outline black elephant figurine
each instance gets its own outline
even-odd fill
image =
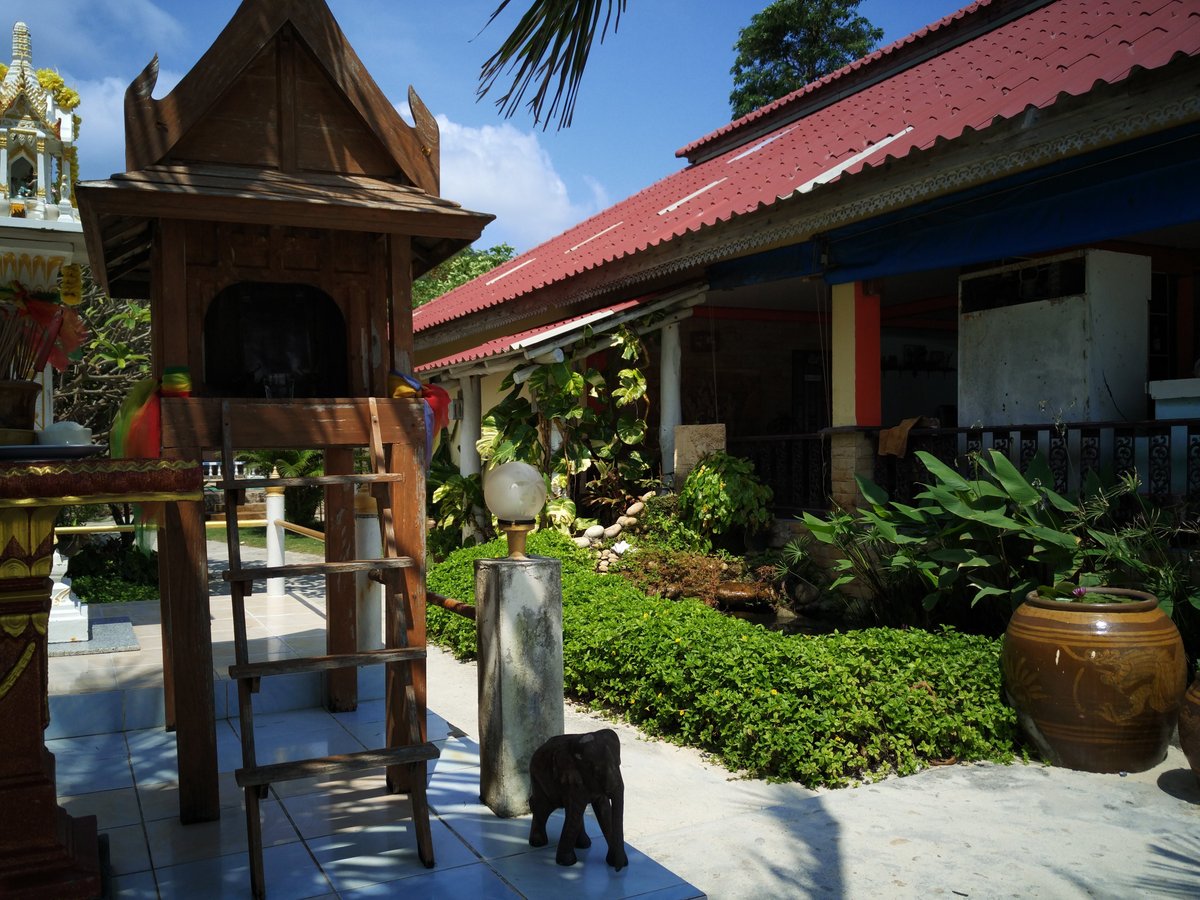
[[[529,841],[532,846],[539,847],[547,844],[546,823],[554,809],[565,808],[565,818],[556,854],[556,863],[565,866],[573,865],[578,860],[574,848],[588,848],[592,844],[584,828],[584,812],[589,802],[607,842],[606,862],[618,871],[628,865],[623,839],[623,781],[620,771],[620,745],[618,736],[612,729],[603,729],[591,733],[555,736],[544,743],[533,754],[530,765],[532,791],[530,803],[533,816]]]

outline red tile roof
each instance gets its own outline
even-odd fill
[[[682,154],[736,140],[727,150],[665,178],[487,274],[416,310],[413,325],[418,331],[461,318],[681,236],[773,204],[820,181],[844,178],[893,158],[898,159],[1035,108],[1051,107],[1062,97],[1086,94],[1099,82],[1111,84],[1125,79],[1135,67],[1153,70],[1179,54],[1200,55],[1200,4],[1193,0],[1057,0],[1006,22],[1003,15],[1018,5],[1001,0],[981,0],[685,147]],[[818,107],[793,121],[786,121],[788,106],[803,108]],[[868,79],[874,67],[883,68],[888,77]],[[772,117],[785,119],[772,130],[762,130]],[[842,88],[860,83],[864,85],[846,97]],[[820,108],[821,95],[839,95]]]
[[[562,321],[553,322],[515,334],[493,339],[468,350],[425,363],[415,368],[418,373],[460,365],[469,362],[480,362],[502,355],[515,349],[528,349],[530,345],[538,343],[538,339],[555,330],[570,330],[574,327],[581,327],[599,319],[607,319],[613,315],[641,305],[648,297],[621,302]],[[513,347],[518,344],[527,345],[523,348]]]

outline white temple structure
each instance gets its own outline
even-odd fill
[[[86,262],[83,229],[71,195],[75,170],[75,130],[72,112],[59,108],[52,93],[42,87],[32,63],[30,32],[24,23],[17,22],[13,29],[12,60],[0,85],[0,189],[5,193],[0,200],[0,290],[57,291],[63,266]],[[66,567],[56,555],[55,583],[49,626],[50,643],[88,640],[88,611],[62,579]],[[48,365],[40,380],[44,384],[36,424],[39,429],[53,421],[52,382]]]
[[[74,172],[74,122],[71,112],[58,108],[53,94],[42,87],[32,63],[31,41],[28,27],[19,21],[13,28],[12,59],[0,87],[0,169],[4,174],[3,186],[7,196],[9,216],[52,221],[63,219],[79,221],[71,201],[71,188]]]
[[[20,21],[13,26],[12,58],[0,86],[0,191],[4,191],[0,204],[0,287],[11,287],[15,282],[28,291],[56,291],[63,266],[86,262],[83,231],[72,197],[75,172],[75,127],[72,113],[59,107],[52,93],[41,86],[32,61],[30,29]],[[54,420],[49,374],[43,376],[45,388],[38,412],[38,428]]]

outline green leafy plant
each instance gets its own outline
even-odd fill
[[[1176,596],[1196,597],[1184,585],[1183,561],[1170,561],[1169,541],[1195,529],[1165,525],[1137,496],[1137,477],[1129,475],[1106,487],[1095,474],[1090,474],[1078,499],[1067,499],[1048,487],[1053,480],[1044,460],[1037,457],[1023,475],[1003,454],[993,451],[972,458],[972,476],[961,474],[927,453],[917,452],[931,478],[913,506],[889,500],[884,491],[862,479],[858,484],[867,503],[854,514],[838,511],[826,519],[806,514],[805,521],[815,538],[839,548],[834,588],[857,580],[867,586],[882,617],[923,625],[926,621],[917,610],[937,611],[939,620],[970,621],[971,627],[1001,631],[1013,607],[1038,586],[1066,582],[1090,587],[1102,584],[1154,591],[1154,582],[1163,583]],[[1125,510],[1131,502],[1139,511],[1131,517]]]
[[[623,326],[596,339],[594,350],[612,348],[605,371],[586,365],[561,362],[535,366],[521,385],[510,374],[501,385],[508,394],[484,416],[477,448],[482,459],[494,465],[514,460],[527,461],[549,476],[550,509],[555,527],[568,528],[574,516],[599,517],[620,508],[647,483],[651,468],[641,451],[646,435],[646,381],[640,366],[645,351],[635,330]]]
[[[71,579],[72,590],[85,602],[94,603],[124,602],[159,599],[157,552],[147,553],[114,537],[93,537],[68,558],[67,577]]]
[[[530,534],[530,552],[562,559],[565,682],[568,695],[597,709],[622,716],[648,732],[713,753],[731,769],[759,777],[797,781],[811,787],[834,786],[913,772],[932,761],[1012,760],[1016,737],[1015,714],[1001,701],[998,640],[942,630],[937,631],[873,629],[819,636],[785,636],[723,615],[698,602],[650,597],[622,576],[595,573],[590,557],[554,531]],[[430,590],[472,603],[474,559],[503,555],[502,541],[457,551],[429,572]],[[433,606],[428,611],[429,637],[467,659],[475,654],[475,623]]]
[[[691,553],[707,553],[711,548],[711,540],[684,520],[680,512],[678,495],[673,493],[654,495],[646,501],[637,526],[637,543],[639,547],[656,548],[664,550]]]
[[[758,479],[750,461],[719,451],[705,455],[687,476],[679,492],[679,510],[684,522],[707,536],[724,534],[737,527],[743,527],[750,535],[764,531],[774,521],[770,507],[772,491]]]

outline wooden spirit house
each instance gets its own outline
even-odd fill
[[[424,417],[420,399],[392,399],[391,374],[411,371],[411,280],[475,240],[491,218],[440,198],[438,132],[435,120],[411,89],[408,96],[416,126],[408,126],[367,72],[322,0],[245,0],[215,42],[168,96],[153,99],[157,59],[131,84],[125,96],[126,172],[77,187],[92,270],[110,296],[148,299],[151,305],[154,375],[185,368],[190,377],[191,397],[163,397],[163,455],[198,459],[202,451],[252,449],[314,447],[325,450],[329,655],[314,667],[327,671],[329,701],[334,708],[351,708],[356,700],[354,664],[368,662],[355,646],[353,572],[370,568],[398,597],[404,624],[388,655],[389,747],[411,742],[401,720],[406,689],[423,735],[424,641]],[[205,545],[201,505],[191,502],[170,508],[160,542],[168,690],[178,736],[182,817],[193,822],[218,816]],[[367,481],[381,506],[387,563],[355,561],[353,491]],[[247,807],[276,775],[253,765],[253,739],[239,779],[247,788]],[[232,539],[230,564],[235,613],[257,572],[241,566]],[[234,676],[248,697],[266,671],[239,651]],[[374,475],[352,475],[355,446],[371,447]],[[391,760],[393,787],[411,773]],[[258,482],[227,481],[230,493]]]

